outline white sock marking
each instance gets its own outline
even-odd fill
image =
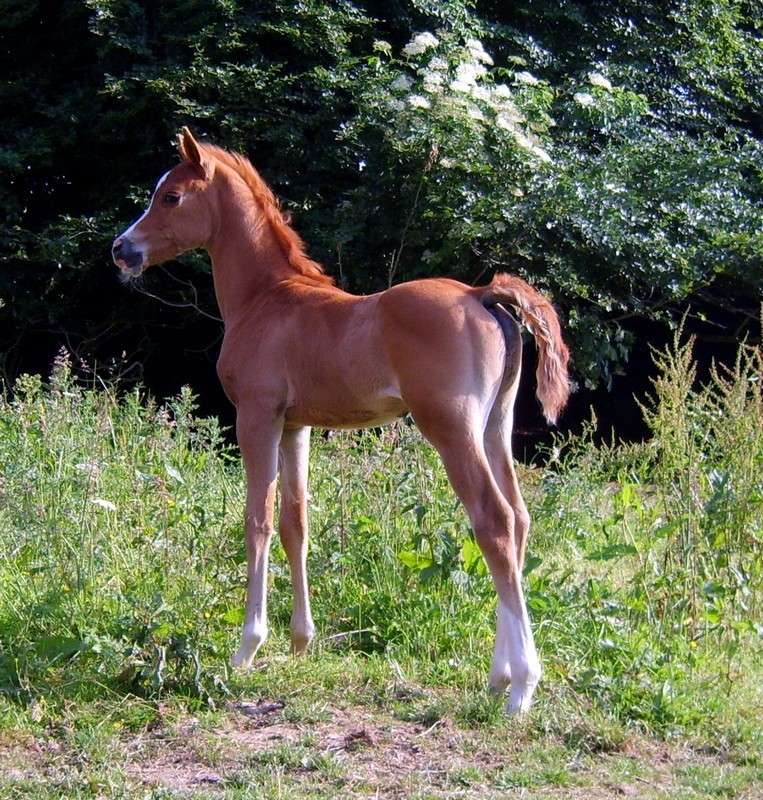
[[[497,622],[495,646],[489,681],[489,688],[497,694],[502,693],[511,681],[511,671],[509,649],[509,621],[507,617],[507,609],[499,602],[497,609]]]
[[[234,667],[245,669],[249,667],[257,651],[268,635],[267,620],[267,579],[269,542],[266,542],[264,551],[255,564],[250,567],[248,581],[246,615],[243,627],[240,647],[231,660]]]
[[[529,619],[522,599],[521,615],[517,616],[510,608],[502,605],[501,614],[505,618],[508,643],[508,652],[511,674],[511,690],[507,710],[511,714],[523,714],[529,710],[535,688],[541,677],[541,668],[534,642]]]

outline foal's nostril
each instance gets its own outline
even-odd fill
[[[124,244],[123,240],[118,240],[113,243],[112,249],[112,253],[113,257],[118,258],[123,249],[123,244]]]

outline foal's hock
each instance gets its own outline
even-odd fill
[[[530,520],[518,486],[511,450],[513,411],[520,373],[521,337],[509,305],[532,334],[538,347],[537,394],[547,419],[553,424],[569,398],[568,351],[561,337],[558,317],[548,299],[517,277],[497,274],[488,286],[470,287],[448,278],[411,281],[370,296],[354,296],[340,289],[305,252],[304,244],[282,215],[274,195],[246,158],[198,141],[184,128],[179,138],[181,161],[159,180],[146,213],[113,242],[113,259],[126,279],[192,248],[205,248],[211,256],[215,291],[226,328],[217,371],[237,414],[236,431],[248,479],[245,522],[248,569],[246,611],[240,647],[231,660],[236,667],[247,668],[267,635],[266,596],[269,545],[274,531],[274,504],[279,471],[281,493],[279,533],[290,564],[294,593],[291,634],[293,652],[303,653],[314,634],[306,574],[307,528],[307,486],[310,427],[351,428],[380,425],[410,412],[424,435],[440,453],[452,485],[466,509],[494,581],[498,596],[497,633],[489,684],[500,693],[511,683],[508,712],[526,712],[541,673],[520,581]]]

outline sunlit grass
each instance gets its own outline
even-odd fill
[[[307,659],[287,656],[291,590],[285,556],[275,541],[270,576],[270,635],[250,675],[235,674],[227,667],[241,624],[244,594],[243,483],[237,452],[225,445],[216,421],[195,418],[190,392],[161,407],[140,394],[79,387],[61,359],[49,386],[25,376],[0,406],[0,730],[34,730],[57,721],[67,708],[98,709],[100,731],[148,725],[158,703],[210,708],[243,694],[290,698],[290,714],[318,720],[326,704],[363,705],[429,724],[448,716],[465,728],[504,731],[502,704],[484,692],[494,630],[495,594],[464,517],[435,454],[405,420],[385,431],[313,437],[310,515],[312,533],[309,565],[318,640]],[[690,388],[691,358],[680,346],[662,357],[660,382],[646,412],[655,436],[647,445],[596,447],[589,433],[559,441],[545,465],[521,470],[533,524],[526,576],[527,595],[545,671],[528,731],[530,736],[550,737],[581,753],[617,750],[629,730],[689,741],[755,764],[761,746],[761,559],[763,476],[759,352],[746,350],[735,370],[703,389]],[[548,780],[565,781],[566,771],[551,765]],[[506,773],[507,786],[526,780],[517,771]],[[463,771],[460,782],[478,779]]]

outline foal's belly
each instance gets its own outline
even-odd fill
[[[377,397],[372,403],[349,403],[343,407],[325,408],[308,405],[297,405],[287,408],[285,415],[287,426],[307,426],[332,429],[352,429],[381,426],[402,416],[409,410],[400,397]]]

